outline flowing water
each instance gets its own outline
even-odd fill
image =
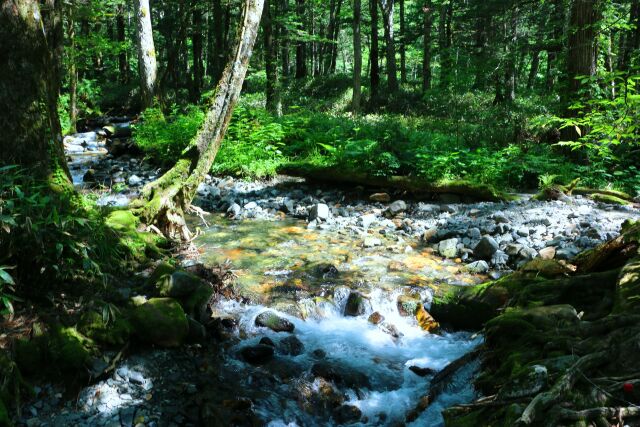
[[[401,315],[397,302],[400,295],[409,295],[418,299],[428,308],[435,288],[444,283],[463,285],[482,281],[482,277],[467,274],[457,264],[433,256],[416,242],[397,236],[381,236],[381,246],[363,248],[364,237],[345,231],[308,230],[304,222],[292,220],[272,221],[248,220],[237,223],[215,216],[212,223],[195,242],[205,264],[230,263],[237,277],[237,292],[246,298],[243,302],[223,301],[218,308],[222,314],[234,316],[239,322],[238,341],[229,350],[224,370],[235,374],[240,387],[260,389],[266,386],[259,378],[266,372],[279,379],[269,384],[269,391],[252,397],[259,418],[272,426],[337,425],[339,418],[334,409],[326,409],[331,393],[339,394],[338,404],[356,407],[361,412],[348,425],[399,425],[427,392],[433,375],[422,377],[411,371],[410,367],[428,368],[436,372],[478,345],[482,338],[465,333],[428,334],[420,328],[413,316]],[[468,366],[456,375],[443,394],[411,425],[436,426],[442,423],[440,411],[447,406],[472,400],[474,393],[470,382],[476,366]],[[256,316],[266,310],[274,311],[295,325],[294,336],[304,345],[302,353],[294,356],[285,354],[281,346],[288,333],[278,333],[255,325]],[[244,362],[239,353],[245,347],[258,344],[266,336],[276,344],[276,358],[263,366],[256,367]],[[344,315],[348,297],[354,290],[364,296],[364,308],[358,316]],[[333,392],[329,392],[325,382],[315,376],[319,367],[331,372]],[[383,316],[385,320],[376,326],[367,319],[374,311]]]

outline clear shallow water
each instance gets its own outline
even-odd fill
[[[430,334],[421,330],[413,316],[401,316],[396,301],[401,294],[416,294],[428,308],[435,287],[444,282],[467,284],[480,282],[484,278],[464,273],[455,262],[442,260],[423,250],[417,242],[382,236],[383,246],[364,249],[362,237],[349,232],[307,230],[303,222],[291,220],[273,222],[253,220],[235,223],[217,217],[214,223],[194,242],[199,246],[204,263],[230,262],[238,277],[238,291],[251,302],[223,301],[217,309],[238,318],[240,341],[228,350],[237,356],[226,359],[224,370],[237,373],[243,387],[266,387],[261,379],[265,372],[276,377],[258,397],[252,397],[257,415],[271,426],[337,425],[334,413],[321,409],[323,382],[311,373],[315,364],[327,363],[346,376],[364,377],[369,384],[334,383],[335,390],[344,399],[341,403],[357,407],[361,412],[360,421],[348,425],[399,425],[429,390],[430,376],[421,377],[409,370],[411,366],[440,370],[481,343],[482,338],[465,333]],[[442,424],[441,410],[454,404],[471,401],[475,395],[471,385],[476,366],[469,366],[459,372],[445,392],[410,426],[438,426]],[[255,326],[256,316],[266,310],[275,311],[296,325],[293,334],[305,345],[302,354],[295,356],[286,355],[279,351],[282,339],[290,335]],[[268,336],[276,345],[276,358],[264,366],[256,367],[245,363],[239,355],[242,348],[256,343]],[[355,288],[368,300],[364,314],[356,317],[344,315],[348,295]],[[368,316],[377,311],[385,320],[379,326],[369,323]],[[395,337],[388,333],[390,324],[398,332]],[[324,356],[318,356],[317,350],[322,350]]]

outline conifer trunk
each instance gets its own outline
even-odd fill
[[[149,0],[134,0],[136,14],[138,33],[138,52],[140,79],[141,99],[143,109],[153,105],[155,97],[157,69],[156,54],[153,37],[151,19],[151,11],[149,5]]]
[[[361,89],[362,57],[361,38],[361,0],[353,0],[353,41],[354,59],[353,82],[352,109],[355,116],[360,112]]]

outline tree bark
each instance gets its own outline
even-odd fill
[[[213,15],[214,41],[213,52],[211,54],[213,58],[213,66],[211,75],[213,80],[216,81],[220,78],[222,71],[225,57],[224,46],[224,35],[223,14],[221,0],[213,0]]]
[[[282,116],[282,108],[280,96],[278,71],[277,62],[277,52],[278,48],[274,38],[273,23],[271,9],[271,0],[265,0],[262,20],[264,41],[265,57],[266,85],[266,109],[270,112],[278,116]]]
[[[129,82],[129,70],[127,54],[127,50],[125,46],[126,37],[125,14],[125,4],[117,5],[116,28],[116,33],[119,51],[118,60],[120,81],[125,84]]]
[[[156,55],[153,38],[151,19],[151,11],[149,7],[149,0],[134,0],[135,5],[138,33],[138,54],[140,78],[141,98],[143,108],[150,107],[155,103],[157,70]]]
[[[296,72],[295,77],[298,79],[307,77],[306,52],[306,44],[303,40],[299,39],[296,46]],[[304,20],[305,0],[296,0],[296,15],[298,22],[300,26],[300,30],[304,30]]]
[[[203,49],[203,39],[202,35],[203,31],[202,18],[202,12],[199,8],[197,2],[193,2],[192,7],[192,37],[193,73],[193,88],[192,101],[195,102],[199,100],[202,89],[204,70],[204,66],[202,61]]]
[[[532,54],[532,58],[531,63],[529,74],[527,82],[527,88],[530,89],[534,86],[535,80],[539,69],[540,59],[540,50],[536,49]]]
[[[77,130],[77,118],[78,114],[77,107],[77,90],[78,76],[76,64],[76,57],[75,53],[76,49],[75,40],[75,23],[73,7],[68,7],[68,21],[67,36],[69,44],[69,52],[68,56],[69,64],[69,104],[70,132],[74,134]]]
[[[407,83],[406,62],[406,45],[405,41],[406,39],[405,16],[405,0],[399,0],[399,17],[400,23],[399,33],[400,31],[399,38],[400,62],[400,67],[401,83]]]
[[[423,8],[423,38],[424,36],[423,46],[422,81],[422,90],[425,91],[431,89],[432,80],[431,63],[431,47],[432,39],[431,35],[433,19],[432,2],[431,0],[425,0]]]
[[[375,100],[378,96],[380,79],[379,64],[379,48],[378,25],[378,11],[377,0],[369,0],[370,13],[371,17],[371,35],[370,58],[370,84],[371,98]]]
[[[281,51],[281,60],[282,76],[285,78],[289,77],[291,73],[290,66],[289,43],[289,36],[287,27],[282,21],[279,25],[279,36]],[[289,0],[281,0],[280,9],[280,15],[282,19],[286,19],[288,14],[289,6]]]
[[[594,76],[597,70],[597,30],[596,26],[601,18],[600,4],[601,0],[574,0],[571,9],[569,38],[568,41],[568,58],[569,96],[576,96],[582,87],[578,76],[585,76],[589,77]]]
[[[337,64],[338,46],[338,42],[340,30],[340,13],[342,4],[342,0],[337,0],[337,9],[335,15],[335,20],[333,28],[331,35],[331,43],[329,52],[330,52],[328,73],[335,73]]]
[[[361,89],[362,57],[361,38],[361,0],[353,0],[353,40],[354,58],[353,81],[352,110],[355,116],[360,112]]]
[[[631,28],[621,35],[621,45],[617,68],[622,71],[628,70],[631,63],[631,56],[633,52],[637,52],[640,47],[640,0],[633,0],[631,4],[628,23]]]
[[[257,34],[265,0],[245,0],[241,27],[233,54],[226,66],[219,82],[210,108],[201,127],[188,148],[172,169],[157,180],[144,187],[141,199],[133,205],[147,224],[157,226],[167,237],[189,239],[190,235],[183,216],[194,197],[198,186],[210,170],[228,127],[231,116],[240,94]]]
[[[396,92],[399,87],[397,78],[396,53],[394,38],[394,27],[393,22],[394,4],[395,0],[379,0],[382,12],[383,12],[383,22],[386,50],[387,87],[390,92]]]
[[[62,1],[46,0],[44,9],[40,10],[40,2],[36,0],[3,0],[0,4],[0,57],[4,59],[0,71],[0,112],[0,124],[2,131],[0,142],[0,165],[16,164],[29,169],[32,176],[46,180],[54,191],[60,193],[73,192],[69,174],[64,155],[60,125],[57,109],[59,91],[63,33],[61,15]]]

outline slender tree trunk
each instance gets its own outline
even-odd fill
[[[432,39],[431,35],[433,19],[432,2],[431,0],[425,0],[423,8],[423,38],[424,36],[423,46],[422,81],[422,90],[425,91],[431,89],[432,80],[431,63],[431,47]]]
[[[290,66],[289,43],[289,37],[288,30],[285,24],[281,22],[280,27],[280,32],[279,36],[281,49],[281,61],[282,75],[285,79],[289,77],[291,73]],[[281,2],[280,8],[281,18],[284,19],[287,17],[289,8],[289,0],[280,0]]]
[[[306,52],[306,43],[302,40],[299,39],[297,42],[296,51],[296,72],[295,77],[298,79],[307,77]],[[296,15],[299,25],[303,26],[304,20],[305,0],[296,0]]]
[[[224,35],[225,27],[223,23],[224,21],[224,17],[221,0],[213,0],[213,15],[214,37],[214,46],[212,55],[214,64],[213,68],[212,77],[213,81],[217,81],[220,77],[223,69],[225,59],[224,42]]]
[[[63,33],[61,14],[62,1],[46,0],[42,11],[38,0],[13,0],[0,2],[0,56],[3,62],[0,68],[0,112],[0,125],[2,132],[0,139],[0,166],[14,164],[27,168],[33,176],[46,180],[56,193],[74,193],[64,155],[60,125],[57,109],[59,91]]]
[[[353,39],[354,59],[353,82],[352,110],[355,116],[360,112],[361,91],[362,56],[361,39],[361,0],[353,0]]]
[[[331,38],[332,42],[330,46],[330,57],[328,73],[335,73],[336,71],[338,51],[338,42],[340,30],[340,15],[342,3],[342,0],[337,0],[337,8],[334,27],[332,33]]]
[[[206,115],[204,122],[187,151],[183,154],[174,167],[159,179],[145,186],[141,200],[135,204],[142,218],[149,224],[154,224],[168,236],[186,239],[190,237],[183,215],[193,199],[197,188],[211,168],[228,127],[231,116],[240,94],[259,27],[264,0],[245,0],[241,28],[233,55],[227,64],[218,85],[210,108]]]
[[[622,71],[628,70],[631,63],[631,57],[633,52],[637,53],[640,48],[640,0],[633,0],[630,8],[629,21],[628,21],[630,29],[625,32],[621,35],[620,51],[617,68]]]
[[[551,14],[550,23],[552,30],[553,44],[560,44],[563,32],[565,16],[564,8],[562,0],[554,0],[553,5],[553,10]],[[556,85],[556,76],[554,70],[557,60],[557,51],[554,49],[547,51],[547,64],[545,82],[546,90],[550,93]]]
[[[394,38],[394,26],[393,22],[394,6],[395,0],[379,0],[383,15],[383,21],[386,49],[386,59],[387,81],[387,86],[390,92],[396,92],[399,88],[397,77],[396,52]]]
[[[378,9],[377,0],[369,0],[370,13],[371,17],[371,36],[370,59],[370,81],[371,99],[377,99],[379,92],[380,79],[379,62],[379,48],[378,25]]]
[[[117,39],[119,46],[119,51],[118,60],[120,80],[123,83],[127,84],[129,81],[129,70],[127,54],[127,50],[125,46],[126,38],[125,13],[125,4],[117,5],[116,28]]]
[[[450,6],[448,3],[443,3],[440,7],[438,29],[438,33],[440,57],[440,78],[439,83],[442,88],[447,87],[450,81],[451,66],[449,58],[450,52],[450,46],[448,45],[447,26],[446,24],[447,20],[447,11]]]
[[[399,0],[399,16],[400,24],[399,33],[400,31],[399,38],[400,62],[400,67],[401,83],[407,83],[406,60],[406,44],[405,39],[406,39],[405,16],[405,0]]]
[[[509,36],[506,44],[505,63],[505,81],[504,100],[511,102],[515,101],[516,93],[516,68],[518,49],[517,50],[518,36],[518,18],[519,10],[517,6],[510,11],[510,16],[508,26],[508,32]]]
[[[540,59],[540,49],[535,49],[532,54],[532,58],[531,63],[529,74],[527,82],[527,88],[530,89],[534,86],[536,77],[539,69]]]
[[[77,119],[78,115],[77,104],[77,90],[78,76],[76,62],[75,24],[73,6],[68,8],[68,22],[67,35],[69,46],[69,52],[68,56],[69,66],[69,104],[70,132],[74,134],[77,130]]]
[[[266,84],[266,107],[268,111],[278,116],[282,116],[282,107],[280,97],[277,61],[277,52],[278,48],[273,33],[273,24],[271,6],[271,0],[265,0],[264,5],[264,9],[262,19],[264,42],[265,56]]]
[[[198,6],[197,1],[192,4],[192,16],[193,20],[192,37],[193,73],[193,102],[197,102],[199,100],[203,82],[204,68],[202,59],[203,51],[203,37],[202,12]]]
[[[137,20],[138,36],[138,53],[142,108],[151,107],[155,101],[157,65],[156,60],[156,54],[154,45],[151,21],[151,11],[149,7],[149,0],[134,0]]]

